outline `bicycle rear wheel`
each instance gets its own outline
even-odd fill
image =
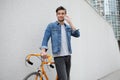
[[[40,80],[40,73],[38,72],[33,72],[29,74],[22,80]],[[42,78],[41,80],[43,80]]]

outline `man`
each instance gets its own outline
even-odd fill
[[[48,44],[49,38],[51,38],[52,50],[53,55],[54,59],[57,72],[58,76],[58,79],[61,80],[70,80],[70,75],[71,59],[71,55],[72,51],[71,46],[71,36],[78,37],[80,36],[80,33],[78,29],[77,31],[75,27],[72,23],[70,19],[67,15],[67,12],[65,8],[61,6],[57,8],[56,11],[56,15],[58,20],[55,22],[49,24],[46,29],[44,35],[41,48],[42,52],[41,52],[44,57],[46,56],[46,52],[48,48]],[[69,25],[68,26],[65,22],[64,23],[65,19],[66,21]]]

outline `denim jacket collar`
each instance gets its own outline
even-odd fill
[[[57,25],[61,25],[60,24],[57,20],[56,23]],[[66,22],[65,24],[64,22],[65,28],[67,26]]]

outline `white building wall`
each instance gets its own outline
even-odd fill
[[[21,80],[25,77],[24,76],[33,71],[35,70],[33,69],[25,66],[25,56],[31,52],[40,52],[39,48],[41,44],[43,33],[48,23],[56,20],[55,11],[55,10],[58,6],[63,5],[68,10],[68,14],[71,18],[76,27],[80,29],[81,35],[81,37],[77,39],[73,38],[72,43],[73,52],[72,57],[71,78],[71,80],[96,80],[105,75],[111,72],[120,68],[120,57],[117,42],[114,36],[113,32],[112,27],[103,20],[84,0],[32,0],[0,0],[0,53],[0,80]],[[53,78],[55,75],[55,70],[49,70],[47,71],[50,76],[50,80],[54,80]],[[51,52],[50,47],[51,47],[49,44],[49,52]],[[36,59],[34,62],[37,61]]]

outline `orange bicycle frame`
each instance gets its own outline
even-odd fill
[[[41,71],[42,75],[40,76],[40,80],[42,80],[44,74],[45,79],[48,80],[49,80],[47,75],[44,69],[44,65],[47,64],[54,64],[54,62],[52,62],[52,56],[49,54],[47,54],[47,61],[42,61],[40,67],[39,68]],[[36,54],[31,54],[27,55],[26,60],[27,62],[28,60],[28,63],[32,64],[32,61],[31,63],[30,58],[34,56],[37,57],[41,57],[43,56],[39,53],[34,53]],[[36,75],[35,80],[38,80],[38,75]],[[56,76],[56,80],[58,80],[58,76]]]

